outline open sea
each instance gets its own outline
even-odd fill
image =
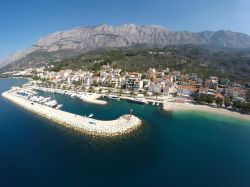
[[[161,110],[158,106],[133,104],[126,101],[116,101],[108,100],[108,106],[99,106],[85,103],[71,97],[58,94],[49,94],[64,105],[62,110],[84,115],[94,114],[93,118],[109,120],[128,113],[132,107],[135,115],[143,119],[143,127],[137,130],[129,136],[114,138],[97,138],[78,133],[37,116],[11,103],[0,96],[0,187],[25,186],[61,186],[99,186],[117,186],[128,187],[132,186],[159,187],[174,186],[197,187],[245,187],[250,186],[250,122],[233,118],[207,113],[184,112],[168,113]],[[26,79],[0,79],[0,94],[12,86],[26,83]]]

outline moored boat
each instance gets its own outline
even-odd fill
[[[148,104],[148,101],[144,98],[132,98],[134,99],[129,99],[130,102],[140,104]]]
[[[119,100],[121,99],[119,97],[115,95],[111,95],[109,94],[110,95],[106,95],[104,96],[108,99]]]

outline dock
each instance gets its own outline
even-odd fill
[[[125,115],[121,116],[117,119],[108,121],[99,120],[90,118],[59,110],[37,103],[34,103],[28,100],[19,97],[12,93],[12,91],[9,91],[2,93],[2,96],[8,100],[27,110],[32,112],[38,115],[62,125],[84,133],[96,136],[107,136],[105,137],[113,136],[117,136],[129,133],[141,126],[142,122],[139,118],[133,115]]]

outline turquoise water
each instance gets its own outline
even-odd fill
[[[250,186],[250,122],[240,120],[212,114],[200,113],[167,113],[154,106],[133,104],[125,101],[109,101],[108,105],[103,107],[84,103],[66,96],[54,94],[55,98],[65,106],[61,109],[83,115],[94,114],[94,118],[109,120],[129,112],[130,108],[134,109],[134,114],[140,117],[144,122],[142,128],[135,132],[131,136],[112,139],[93,138],[82,134],[78,134],[71,130],[65,128],[32,114],[0,97],[0,186],[131,186]],[[7,90],[10,86],[24,82],[26,80],[12,79],[0,79],[0,92]]]

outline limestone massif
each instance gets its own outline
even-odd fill
[[[52,61],[56,61],[82,53],[101,48],[116,48],[129,47],[137,45],[141,45],[149,47],[162,47],[175,44],[201,44],[219,47],[224,47],[240,49],[250,48],[250,37],[246,34],[223,30],[217,31],[206,31],[194,33],[185,31],[180,31],[178,32],[169,30],[163,27],[155,25],[142,26],[133,24],[126,24],[118,26],[113,26],[105,24],[101,25],[85,27],[80,27],[65,31],[53,33],[41,38],[31,47],[25,50],[13,54],[0,62],[0,66],[12,63],[24,63],[29,66],[43,64]]]

